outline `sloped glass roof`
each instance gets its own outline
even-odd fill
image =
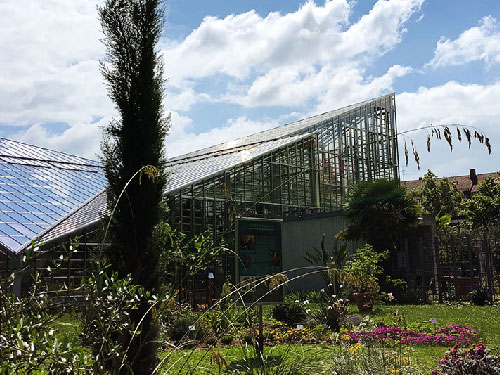
[[[220,152],[215,155],[209,155],[204,158],[191,159],[185,162],[180,161],[169,163],[167,170],[169,173],[169,177],[165,192],[167,194],[183,187],[188,186],[218,173],[246,162],[277,149],[300,140],[311,136],[311,134],[307,133],[299,136],[288,137],[240,148],[226,152]]]
[[[0,243],[10,250],[16,252],[21,249],[79,207],[94,197],[106,187],[106,181],[103,171],[98,162],[67,154],[6,139],[0,138]]]
[[[315,126],[320,124],[327,120],[335,117],[348,115],[352,110],[357,110],[361,107],[369,105],[377,106],[384,102],[389,97],[394,97],[394,93],[392,93],[381,97],[364,101],[318,115],[280,126],[231,141],[213,146],[200,150],[181,155],[168,160],[173,162],[206,156],[210,154],[214,154],[241,147],[269,141],[313,131]]]

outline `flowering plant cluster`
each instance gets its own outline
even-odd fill
[[[432,374],[460,375],[461,374],[494,375],[500,374],[500,358],[499,354],[492,354],[490,349],[488,349],[480,342],[474,349],[474,347],[467,350],[459,350],[457,345],[451,350],[446,353],[444,359],[440,360],[439,364],[439,368],[432,371]]]
[[[438,329],[433,333],[428,333],[412,330],[407,330],[397,327],[383,327],[368,331],[348,332],[342,336],[343,339],[354,342],[365,341],[381,341],[394,340],[406,344],[444,345],[456,344],[460,346],[470,345],[478,339],[479,335],[477,331],[468,326],[463,326],[454,324]]]
[[[326,323],[331,330],[339,332],[341,327],[345,322],[347,316],[349,300],[340,298],[338,300],[335,295],[331,297],[330,304],[324,308],[322,312],[324,316],[323,318]]]

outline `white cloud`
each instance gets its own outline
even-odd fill
[[[262,17],[253,11],[228,16],[222,19],[208,17],[186,38],[178,42],[163,40],[166,75],[170,78],[164,108],[172,110],[173,124],[167,144],[170,156],[218,143],[278,125],[284,119],[255,121],[242,117],[228,121],[224,126],[199,134],[191,123],[189,112],[196,103],[217,101],[238,103],[244,107],[287,105],[297,107],[309,100],[316,103],[316,110],[331,109],[390,90],[394,79],[408,72],[410,68],[395,66],[379,77],[364,78],[366,67],[378,56],[385,53],[399,43],[405,31],[404,25],[425,0],[379,0],[370,12],[353,24],[349,20],[354,2],[346,0],[326,0],[322,6],[309,0],[296,11],[288,14],[272,13]],[[103,118],[99,124],[105,124],[116,112],[107,95],[97,63],[104,55],[96,8],[103,0],[18,0],[0,1],[0,49],[0,124],[30,126],[27,131],[15,134],[17,139],[91,157],[99,151],[100,133],[98,125],[92,123],[96,117]],[[47,131],[45,123],[65,122],[70,128],[59,134]],[[204,93],[197,90],[200,81],[207,78],[213,80]],[[217,98],[213,91],[226,93]]]
[[[491,16],[487,16],[480,21],[480,25],[471,28],[463,32],[457,39],[453,40],[442,38],[437,44],[434,56],[427,66],[435,68],[457,65],[462,65],[474,61],[483,61],[487,64],[500,63],[500,28],[496,19]]]
[[[113,112],[113,107],[108,99],[99,71],[98,61],[103,55],[96,9],[97,1],[91,0],[68,1],[64,0],[41,1],[37,0],[22,0],[20,1],[4,1],[0,3],[0,84],[0,122],[12,125],[27,125],[35,123],[62,121],[72,124],[83,122],[90,122],[93,116],[103,116]]]
[[[496,144],[496,140],[500,140],[500,129],[497,122],[500,117],[500,108],[497,101],[500,96],[500,82],[489,85],[465,85],[455,82],[449,82],[444,85],[430,88],[422,87],[415,92],[405,92],[397,95],[396,99],[399,131],[403,131],[417,128],[433,124],[460,124],[476,127],[484,132],[492,141],[492,154],[489,155],[485,147],[474,142],[469,152],[466,142],[459,143],[455,141],[454,151],[450,153],[448,146],[445,142],[433,141],[430,155],[426,151],[425,140],[426,132],[419,132],[407,134],[417,140],[417,147],[422,160],[422,166],[425,171],[428,167],[440,175],[445,176],[467,174],[470,168],[475,168],[480,173],[499,170],[500,144]],[[417,171],[413,163],[409,168],[403,167],[405,171],[405,178],[415,178],[423,173]],[[402,151],[402,139],[400,139],[400,163],[404,166],[404,155]],[[454,139],[456,140],[455,131],[453,130]]]
[[[354,24],[349,25],[349,17],[353,4],[345,0],[331,0],[320,6],[309,0],[295,12],[286,14],[274,13],[262,17],[252,11],[219,19],[215,17],[206,17],[198,28],[182,41],[168,43],[164,49],[166,68],[172,85],[183,85],[186,80],[192,81],[200,78],[223,74],[242,82],[257,76],[251,87],[252,94],[263,92],[268,94],[278,86],[274,80],[278,76],[283,83],[288,79],[299,81],[305,80],[313,74],[312,67],[318,66],[321,73],[326,65],[329,72],[344,64],[351,64],[354,59],[362,59],[383,54],[399,43],[405,31],[404,25],[413,14],[419,10],[424,0],[379,0],[370,12]],[[252,103],[250,99],[238,100],[247,105],[259,105],[259,101]],[[280,101],[272,99],[273,104]]]
[[[228,120],[225,126],[212,129],[206,132],[196,133],[188,128],[192,120],[172,112],[172,127],[169,136],[166,141],[166,146],[168,157],[172,157],[214,145],[226,142],[238,138],[275,127],[281,124],[278,120],[253,121],[243,117]]]
[[[103,118],[98,122],[90,124],[88,123],[82,123],[76,124],[59,134],[54,134],[50,132],[43,126],[39,124],[32,125],[28,130],[19,132],[9,137],[22,142],[65,152],[70,154],[77,155],[91,159],[97,159],[100,154],[100,141],[102,138],[102,127],[110,122],[110,118]]]
[[[320,113],[345,106],[382,95],[393,91],[392,85],[396,79],[410,73],[413,68],[399,65],[394,65],[388,69],[386,73],[378,77],[368,79],[364,78],[364,71],[353,67],[347,67],[344,69],[337,70],[329,83],[327,91],[322,95],[315,108],[314,112]]]

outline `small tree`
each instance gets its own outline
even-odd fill
[[[163,116],[162,104],[164,83],[161,59],[156,47],[163,30],[163,13],[160,0],[106,0],[103,6],[98,9],[108,58],[101,66],[103,75],[107,83],[109,95],[115,104],[120,117],[112,121],[105,129],[105,136],[102,146],[106,176],[108,181],[108,207],[114,208],[111,220],[109,240],[112,244],[107,248],[106,255],[113,269],[121,279],[130,274],[132,283],[144,287],[146,291],[152,291],[157,287],[158,281],[156,269],[159,258],[159,249],[152,244],[152,232],[160,217],[160,204],[166,180],[163,145],[169,122]],[[120,337],[116,340],[129,348],[127,354],[132,368],[120,371],[141,374],[149,373],[155,364],[155,333],[148,304],[144,304],[133,313],[132,320],[137,326],[141,321],[140,335],[131,342],[132,336]],[[143,172],[149,172],[149,178],[143,178]]]
[[[472,198],[466,202],[464,212],[468,221],[473,229],[479,229],[486,230],[494,227],[498,228],[500,225],[500,173],[499,178],[496,180],[490,177],[486,178],[480,185],[479,183],[478,191]]]
[[[413,198],[407,195],[405,189],[401,187],[398,180],[378,179],[380,180],[359,182],[348,191],[346,206],[344,213],[349,222],[347,228],[338,234],[339,238],[350,240],[363,239],[373,246],[376,251],[380,253],[386,250],[393,250],[397,242],[408,229],[416,225],[421,212],[420,208]]]
[[[423,184],[418,188],[414,190],[414,193],[420,197],[422,207],[426,211],[434,216],[437,220],[445,215],[453,216],[458,215],[463,199],[462,193],[458,190],[453,182],[446,178],[438,179],[436,175],[430,170],[423,176]]]

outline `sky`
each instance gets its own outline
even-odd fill
[[[430,154],[426,150],[426,131],[406,132],[408,143],[413,139],[421,159],[421,171],[412,162],[406,167],[402,156],[400,174],[403,180],[418,178],[428,169],[440,176],[464,175],[473,167],[478,173],[493,172],[500,168],[500,0],[326,0],[306,1],[284,0],[170,0],[165,3],[165,27],[158,48],[163,57],[167,82],[163,109],[173,117],[166,144],[166,155],[171,157],[392,92],[396,93],[397,125],[399,132],[435,124],[461,124],[480,129],[492,140],[491,156],[484,145],[455,142],[452,153],[443,141],[433,141]],[[117,113],[107,94],[105,84],[99,70],[99,62],[105,58],[101,31],[96,10],[103,0],[0,0],[0,136],[94,159],[99,158],[102,129]],[[400,156],[404,139],[400,137]]]

